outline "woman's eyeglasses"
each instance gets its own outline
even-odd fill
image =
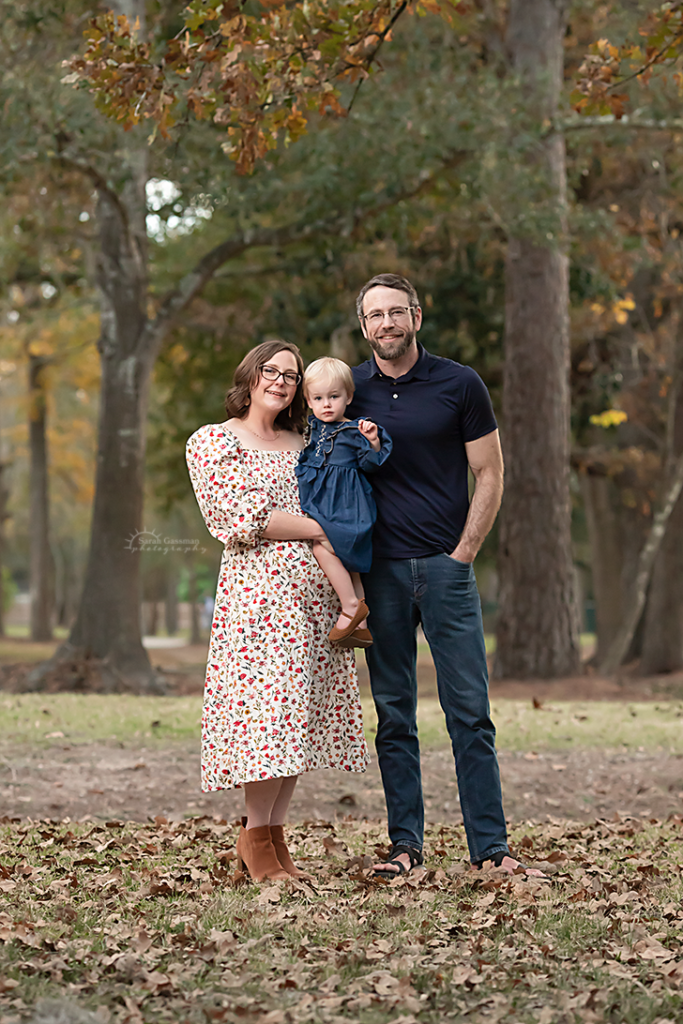
[[[276,366],[264,365],[259,369],[264,379],[274,382],[279,380],[280,376],[288,386],[295,386],[299,384],[302,378],[300,374],[293,371],[279,371]]]

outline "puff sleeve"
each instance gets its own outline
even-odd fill
[[[392,440],[390,436],[384,428],[378,425],[378,436],[380,443],[380,447],[379,451],[375,451],[369,441],[359,433],[362,443],[358,455],[358,466],[365,473],[373,473],[384,463],[390,454],[393,446]]]
[[[235,436],[223,430],[220,425],[207,425],[198,429],[187,442],[186,456],[189,473],[199,506],[209,532],[228,548],[252,547],[257,544],[268,523],[273,506],[268,492],[253,486],[245,461],[244,452]]]

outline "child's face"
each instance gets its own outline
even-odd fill
[[[315,416],[324,422],[337,422],[343,420],[346,407],[350,401],[350,397],[344,388],[335,385],[328,381],[323,380],[309,387],[306,395],[308,403]]]

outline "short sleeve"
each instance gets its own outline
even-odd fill
[[[198,429],[187,442],[186,456],[189,473],[199,506],[209,532],[228,548],[255,546],[268,524],[272,509],[272,501],[268,492],[253,486],[244,457],[244,452],[235,436],[218,425],[208,425]]]
[[[489,393],[480,376],[471,367],[462,367],[462,383],[461,430],[463,441],[467,443],[478,439],[496,430],[497,425]]]
[[[359,432],[362,443],[359,453],[359,468],[366,473],[371,473],[377,470],[386,460],[390,454],[393,446],[392,439],[384,428],[378,425],[378,436],[380,443],[380,447],[379,451],[375,451],[369,441]]]

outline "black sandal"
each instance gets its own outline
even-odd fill
[[[531,875],[527,873],[532,870],[525,864],[518,860],[509,850],[495,852],[490,858],[477,862],[473,862],[472,867],[478,870],[482,870],[485,864],[489,865],[495,868],[500,868],[504,858],[509,857],[514,860],[517,860],[518,867],[514,872],[510,872],[511,877],[534,879],[540,882],[545,881],[550,881],[549,876],[543,873],[539,875]]]
[[[422,851],[405,844],[398,843],[392,846],[388,856],[383,863],[396,865],[399,871],[392,871],[384,869],[375,869],[370,877],[390,879],[409,873],[416,867],[422,865],[424,862]],[[401,854],[407,854],[410,861],[410,868],[406,868],[405,865],[397,858]]]

